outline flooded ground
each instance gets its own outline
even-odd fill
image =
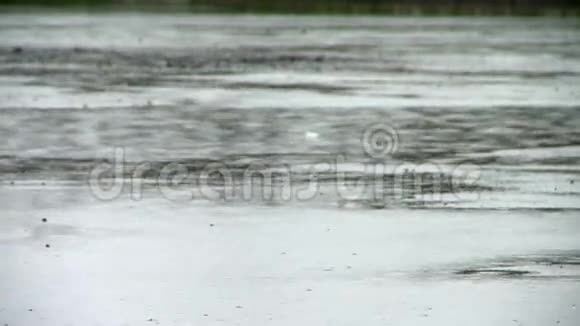
[[[198,325],[202,324],[345,325],[576,325],[580,320],[580,168],[580,25],[576,19],[528,18],[431,18],[122,14],[0,14],[0,255],[5,259],[0,274],[0,325]]]

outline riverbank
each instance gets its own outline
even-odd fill
[[[86,1],[68,0],[46,1],[31,0],[19,1],[4,0],[0,2],[0,9],[7,11],[35,11],[39,10],[61,12],[141,12],[190,13],[205,14],[209,13],[228,14],[278,14],[323,15],[367,15],[390,16],[424,16],[428,17],[441,16],[552,16],[563,17],[580,15],[580,4],[563,1],[498,1],[491,3],[487,1],[393,1],[343,1],[329,0],[307,1],[278,0],[274,1],[252,0],[229,1],[225,0],[211,1],[204,0],[188,1],[177,0],[156,2],[134,1]]]

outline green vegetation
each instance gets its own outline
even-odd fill
[[[377,14],[400,15],[556,15],[560,16],[573,15],[580,15],[580,0],[160,0],[154,1],[138,0],[0,0],[0,5],[4,7],[44,7],[62,10],[67,8],[89,10],[165,11],[208,12],[263,13],[338,14]]]

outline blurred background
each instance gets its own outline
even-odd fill
[[[181,10],[195,12],[223,12],[288,13],[329,14],[382,14],[405,15],[516,15],[575,15],[579,13],[580,3],[576,0],[492,0],[488,1],[478,0],[316,0],[312,1],[302,0],[163,0],[156,1],[150,0],[124,0],[118,1],[102,0],[4,0],[0,4],[15,6],[73,7],[87,9],[159,10]]]

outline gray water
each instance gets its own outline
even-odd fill
[[[124,14],[80,15],[4,15],[0,24],[0,134],[1,173],[5,182],[23,180],[86,180],[88,170],[102,159],[111,159],[114,148],[123,148],[128,165],[151,161],[156,167],[175,161],[193,171],[211,162],[221,162],[233,168],[243,168],[250,163],[292,166],[332,161],[340,154],[347,163],[369,163],[360,139],[366,128],[379,122],[391,126],[398,135],[396,151],[380,159],[388,165],[431,163],[444,166],[472,163],[483,170],[482,189],[517,192],[542,197],[542,208],[577,207],[578,186],[574,186],[580,155],[579,113],[580,37],[578,20],[535,18],[411,18],[356,17],[133,15]]]
[[[256,325],[273,319],[287,325],[332,323],[401,324],[528,324],[577,323],[578,285],[580,186],[580,23],[573,19],[527,18],[433,18],[116,14],[11,14],[0,14],[0,139],[0,251],[8,260],[0,275],[0,323],[49,325],[92,322],[104,324],[218,324],[223,322]],[[128,185],[117,198],[102,200],[89,187],[90,172],[113,161],[116,148],[124,153],[124,170],[112,181],[124,183],[143,182],[143,198],[127,197]],[[279,173],[266,188],[281,189],[287,176],[293,190],[316,183],[317,187],[306,199],[256,196],[247,199],[239,191],[247,182],[246,171]],[[378,125],[389,130],[388,151],[375,155],[365,147],[365,132]],[[159,190],[164,169],[174,163],[188,176],[168,191]],[[216,164],[231,173],[233,184],[205,172]],[[476,177],[456,185],[456,169],[467,167]],[[365,188],[351,197],[337,189],[345,184]],[[209,198],[199,191],[202,183],[223,197]],[[143,174],[134,177],[138,165],[149,163]],[[429,312],[438,302],[443,313]],[[235,187],[232,197],[223,195]]]

